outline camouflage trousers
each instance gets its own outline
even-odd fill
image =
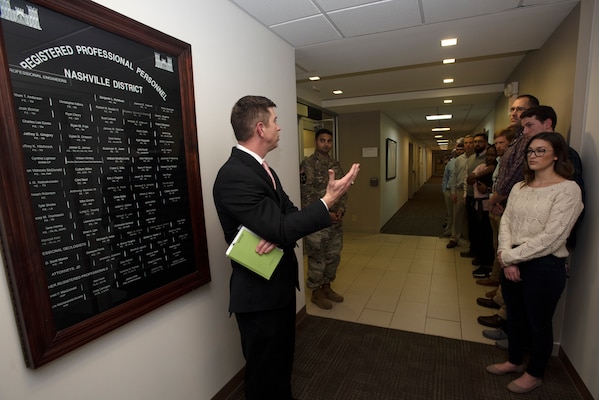
[[[337,268],[340,262],[340,254],[343,247],[343,233],[341,224],[335,224],[330,227],[309,235],[304,238],[305,252],[308,258],[308,270],[306,286],[310,289],[318,289],[321,285],[335,281]]]

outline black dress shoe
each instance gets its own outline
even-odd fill
[[[446,248],[451,249],[451,248],[455,248],[458,244],[456,241],[450,240],[450,241],[446,246]]]
[[[477,266],[481,266],[483,264],[481,260],[479,260],[481,259],[477,257],[475,258],[471,261],[471,263],[472,265]]]
[[[476,300],[477,304],[484,307],[496,309],[500,309],[502,307],[501,306],[491,299],[487,298],[477,298]]]
[[[465,251],[467,252],[460,252],[460,256],[463,257],[475,258],[476,256],[473,252],[469,251]]]
[[[506,321],[501,317],[499,315],[495,314],[496,315],[488,316],[479,316],[477,319],[478,323],[482,325],[490,327],[497,328],[503,327]]]

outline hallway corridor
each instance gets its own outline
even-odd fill
[[[478,315],[494,315],[496,311],[476,305],[476,297],[481,297],[494,288],[477,285],[472,275],[471,258],[460,258],[460,251],[467,251],[467,240],[461,240],[459,246],[453,249],[446,249],[448,239],[436,237],[443,231],[442,225],[445,214],[440,177],[431,177],[395,215],[386,226],[385,232],[395,233],[366,234],[354,232],[345,232],[341,261],[333,288],[346,297],[345,301],[334,305],[330,310],[322,310],[310,302],[311,290],[306,290],[306,308],[308,314],[396,329],[490,344],[495,342],[482,337],[482,329],[490,329],[477,323]]]
[[[460,258],[460,251],[467,250],[465,243],[453,249],[446,249],[447,239],[434,237],[382,234],[363,234],[350,232],[344,234],[344,247],[338,272],[333,288],[346,297],[344,303],[336,303],[331,310],[322,310],[310,302],[311,290],[306,290],[306,309],[308,314],[342,320],[457,339],[490,344],[495,342],[482,337],[482,329],[490,329],[477,324],[477,316],[494,314],[494,310],[476,305],[476,297],[483,297],[486,291],[492,289],[476,284],[472,274],[471,258]]]

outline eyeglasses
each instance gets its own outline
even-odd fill
[[[529,157],[531,157],[533,153],[536,157],[540,157],[544,156],[547,150],[548,149],[541,148],[539,148],[535,150],[531,149],[528,149],[525,154]]]

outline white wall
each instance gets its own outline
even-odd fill
[[[283,127],[279,148],[267,157],[285,183],[286,190],[295,203],[299,203],[298,157],[294,55],[293,49],[243,13],[230,2],[221,0],[203,0],[199,2],[172,0],[166,3],[153,0],[99,0],[98,3],[192,45],[198,134],[203,196],[212,282],[168,304],[37,370],[32,370],[25,367],[6,280],[4,261],[0,261],[0,400],[123,399],[132,400],[209,399],[223,387],[243,366],[236,324],[228,315],[228,281],[231,267],[224,257],[225,244],[212,201],[212,185],[218,168],[226,160],[235,141],[229,122],[230,110],[236,100],[245,94],[259,94],[271,98],[278,106],[279,123]],[[304,305],[303,296],[298,294],[298,308]]]
[[[379,182],[381,197],[381,213],[379,226],[383,226],[397,211],[408,200],[407,187],[408,170],[409,170],[407,153],[409,138],[406,134],[401,132],[399,128],[395,122],[385,114],[380,114],[380,136],[379,140],[380,158],[380,177]],[[397,170],[395,179],[386,181],[386,139],[391,139],[397,142]]]
[[[577,149],[583,161],[586,193],[586,212],[582,226],[578,233],[579,243],[572,256],[571,269],[571,276],[568,283],[568,293],[566,301],[562,340],[562,348],[594,398],[599,399],[599,320],[598,316],[599,296],[599,278],[597,237],[599,237],[599,214],[596,206],[599,201],[599,189],[597,185],[596,168],[599,162],[599,115],[596,111],[599,107],[599,6],[591,0],[583,0],[581,4],[581,18],[574,99],[571,138],[571,145]]]

